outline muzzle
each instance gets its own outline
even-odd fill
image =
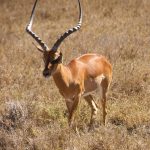
[[[44,77],[47,77],[51,75],[50,71],[48,69],[44,69],[43,74]]]

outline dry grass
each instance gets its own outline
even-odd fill
[[[113,82],[109,94],[109,98],[107,104],[108,113],[107,118],[107,123],[105,127],[98,121],[102,120],[100,110],[97,117],[96,128],[94,132],[88,132],[88,129],[90,110],[83,100],[80,107],[80,111],[78,121],[81,137],[76,136],[73,132],[68,129],[65,113],[66,107],[63,99],[60,95],[52,79],[44,79],[42,76],[43,65],[40,53],[39,54],[31,44],[32,39],[25,32],[25,27],[29,19],[31,8],[34,0],[23,1],[15,0],[11,1],[5,0],[0,0],[0,35],[0,123],[0,149],[5,150],[13,150],[34,149],[39,150],[43,149],[48,150],[137,150],[150,150],[150,62],[150,0],[93,0],[95,1],[86,0],[82,1],[84,13],[83,25],[81,30],[68,38],[60,47],[64,55],[65,63],[69,62],[73,58],[87,52],[96,52],[107,56],[113,65]],[[51,46],[58,36],[76,22],[77,18],[77,9],[76,0],[72,1],[58,0],[51,0],[47,1],[41,0],[38,5],[34,26],[34,30]],[[98,95],[96,99],[98,103]]]

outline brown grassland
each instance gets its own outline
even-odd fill
[[[75,33],[65,40],[60,49],[64,56],[64,64],[66,64],[72,59],[88,52],[98,53],[104,55],[109,59],[113,66],[113,79],[108,96],[107,105],[107,117],[106,126],[102,125],[102,115],[100,107],[96,120],[95,130],[88,132],[88,128],[90,116],[90,109],[83,99],[80,106],[77,119],[80,136],[78,136],[68,128],[65,102],[56,87],[52,78],[45,79],[42,75],[43,65],[41,53],[38,52],[32,44],[33,39],[25,32],[25,28],[28,22],[34,0],[0,0],[0,150],[95,150],[150,150],[150,0],[81,0],[83,8],[83,24],[81,30]],[[33,26],[34,31],[39,34],[42,39],[47,42],[49,46],[53,44],[60,34],[77,23],[78,17],[78,6],[76,0],[39,0],[36,11],[36,15]],[[99,103],[99,98],[97,94],[95,97],[97,103]]]

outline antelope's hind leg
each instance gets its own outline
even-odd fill
[[[102,107],[103,121],[104,126],[106,122],[106,114],[107,116],[106,107],[107,93],[109,85],[109,83],[107,79],[108,78],[106,78],[102,80],[100,89],[101,93],[100,92],[101,96],[101,101]]]
[[[93,97],[91,96],[93,95],[87,95],[89,96],[85,96],[84,98],[87,102],[91,108],[91,115],[90,124],[90,128],[93,127],[94,122],[97,114],[98,108],[96,103],[95,102]]]

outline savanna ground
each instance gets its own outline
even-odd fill
[[[51,78],[45,79],[42,75],[43,65],[41,53],[38,52],[32,44],[33,39],[25,32],[25,27],[28,22],[34,0],[0,0],[0,150],[57,150],[150,150],[150,0],[82,0],[83,10],[83,25],[80,31],[73,34],[61,45],[60,50],[63,52],[65,65],[75,57],[88,52],[93,52],[105,55],[109,59],[113,66],[113,81],[108,95],[107,108],[107,117],[106,126],[102,126],[102,115],[100,110],[98,114],[94,131],[88,132],[88,128],[90,116],[90,109],[83,99],[79,110],[78,125],[80,133],[80,138],[73,132],[69,130],[65,113],[66,111],[65,101],[59,93],[52,79]],[[69,28],[76,24],[78,17],[77,0],[40,0],[37,7],[36,16],[33,27],[43,40],[47,42],[49,46],[52,45],[59,35]],[[99,97],[97,94],[94,99],[99,103]]]

